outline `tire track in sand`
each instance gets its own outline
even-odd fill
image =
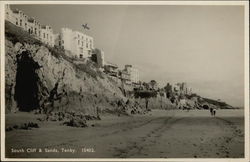
[[[110,132],[97,135],[94,135],[87,138],[84,138],[85,141],[97,138],[104,138],[108,136],[115,135],[124,132],[131,131],[131,130],[139,128],[149,124],[155,121],[160,120],[162,120],[166,117],[158,117],[160,118],[155,118],[144,121],[145,120],[134,121],[122,123],[123,124],[129,126],[126,128],[119,127],[117,130]],[[77,140],[69,140],[69,141],[62,143],[51,145],[44,146],[44,148],[48,148],[64,146],[64,145],[68,144],[75,147],[76,148],[80,148],[81,146],[77,144]],[[72,141],[74,141],[74,145],[73,143]],[[121,124],[120,122],[119,124]],[[113,124],[112,126],[114,126]],[[88,129],[87,127],[86,129]]]
[[[151,129],[148,133],[141,137],[134,139],[132,140],[134,141],[130,141],[125,148],[116,148],[116,153],[115,151],[114,157],[124,158],[137,157],[144,157],[148,155],[143,151],[147,148],[157,144],[158,140],[164,133],[166,131],[173,126],[173,125],[181,120],[182,120],[182,118],[164,117],[164,119],[160,118],[161,119],[157,118],[158,120],[162,120],[162,124],[161,122],[160,126],[156,127],[152,130]]]
[[[220,127],[225,129],[226,127],[226,131],[230,133],[226,133],[228,134],[220,139],[222,139],[222,144],[219,149],[220,150],[222,155],[227,158],[230,157],[230,153],[231,151],[229,145],[234,142],[233,140],[238,137],[243,138],[244,138],[244,132],[243,132],[238,128],[237,127],[234,123],[228,120],[218,117],[215,118],[220,121],[221,121],[219,126],[220,126]],[[242,156],[244,156],[243,154]]]

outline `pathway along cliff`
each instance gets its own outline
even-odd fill
[[[208,111],[204,110],[179,111],[177,110],[153,110],[150,114],[131,117],[122,117],[106,116],[100,121],[93,122],[93,127],[83,128],[75,128],[63,126],[59,126],[49,122],[42,125],[39,129],[29,131],[19,130],[8,132],[6,141],[7,147],[7,157],[58,157],[109,158],[229,158],[244,158],[244,124],[243,111],[237,110],[218,110],[218,117],[212,117]],[[11,148],[32,148],[41,148],[43,152],[24,153],[11,153]],[[75,150],[71,152],[65,152],[65,150],[71,150]],[[44,152],[47,149],[53,152]],[[17,135],[20,138],[12,138]]]

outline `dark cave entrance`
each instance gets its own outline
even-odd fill
[[[38,92],[38,84],[39,78],[35,70],[39,68],[39,67],[38,63],[34,61],[30,55],[26,50],[22,54],[18,55],[17,56],[17,69],[16,78],[15,95],[15,99],[17,103],[17,105],[20,111],[31,111],[39,107]]]

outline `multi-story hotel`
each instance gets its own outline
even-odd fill
[[[26,31],[35,38],[50,46],[54,46],[55,43],[53,31],[51,27],[47,25],[42,25],[37,21],[34,18],[26,16],[22,11],[15,9],[13,11],[7,3],[5,10],[5,19],[15,25],[22,28],[22,29]]]
[[[55,41],[56,45],[60,46],[61,47],[66,50],[71,51],[73,55],[73,57],[78,58],[86,58],[91,57],[92,51],[94,49],[94,45],[93,38],[81,32],[77,31],[73,31],[72,29],[66,28],[62,28]]]

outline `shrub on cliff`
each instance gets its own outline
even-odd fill
[[[104,79],[104,77],[102,73],[103,72],[98,71],[95,66],[93,62],[89,60],[85,63],[81,64],[79,64],[75,65],[76,69],[86,73],[93,78],[97,79],[98,77]]]
[[[135,95],[134,93],[135,97],[136,98],[140,98],[138,97],[143,98],[147,98],[156,97],[157,96],[157,92],[155,91],[135,91]]]

